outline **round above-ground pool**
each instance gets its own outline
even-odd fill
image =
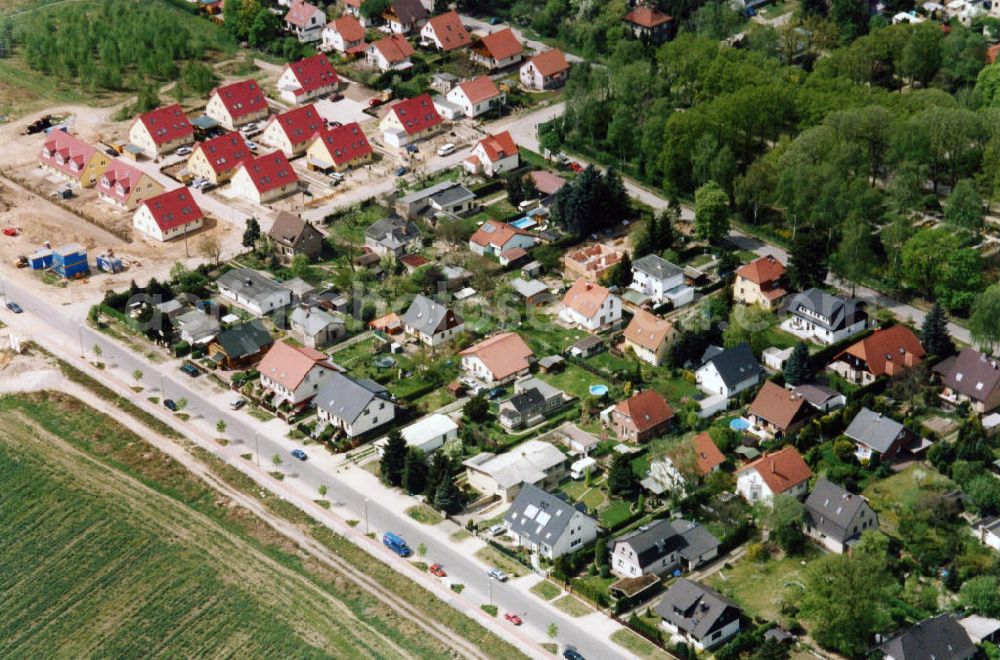
[[[589,391],[591,395],[598,396],[603,396],[607,394],[609,390],[608,386],[603,384],[594,384],[589,386]]]
[[[379,356],[374,359],[375,365],[380,368],[387,368],[392,367],[395,363],[395,358],[391,356],[387,355]]]
[[[737,431],[744,431],[748,429],[750,424],[747,420],[740,418],[732,419],[729,425],[732,430]]]

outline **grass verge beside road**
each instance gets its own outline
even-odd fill
[[[610,635],[611,640],[629,652],[641,658],[668,660],[671,656],[656,646],[651,642],[634,632],[626,628],[621,628]]]
[[[486,564],[497,567],[512,577],[520,577],[527,574],[528,570],[525,566],[511,558],[503,554],[491,546],[486,546],[476,552],[475,556]]]

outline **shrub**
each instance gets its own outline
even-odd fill
[[[179,358],[187,356],[191,351],[191,347],[189,343],[185,341],[180,341],[174,345],[172,349],[174,356]]]

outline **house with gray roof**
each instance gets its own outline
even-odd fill
[[[351,438],[359,436],[384,426],[394,420],[396,413],[396,404],[387,389],[374,381],[367,379],[356,380],[340,372],[331,373],[315,397],[315,402],[320,420],[333,426]]]
[[[759,384],[764,372],[748,344],[743,343],[736,346],[724,349],[717,346],[711,346],[707,349],[695,374],[697,384],[706,394],[715,395],[728,399],[743,391]]]
[[[253,269],[245,268],[236,268],[223,273],[217,280],[219,293],[222,298],[259,316],[263,316],[284,308],[290,305],[292,301],[292,292],[288,289],[284,288],[262,273]]]
[[[520,298],[522,299],[526,306],[536,306],[544,303],[550,301],[552,297],[549,289],[547,285],[539,280],[535,279],[526,280],[520,277],[511,280],[511,286]]]
[[[950,408],[967,402],[972,410],[979,414],[988,413],[1000,407],[1000,362],[995,358],[982,353],[970,347],[964,349],[955,356],[949,357],[935,365],[933,369],[940,377],[943,388],[940,396],[945,406]]]
[[[482,452],[462,462],[469,484],[479,491],[487,495],[495,495],[502,501],[511,501],[519,492],[523,485],[530,484],[545,489],[555,487],[567,474],[567,456],[551,443],[532,438],[501,454]]]
[[[542,422],[548,416],[562,408],[567,399],[564,392],[534,377],[529,376],[516,381],[514,385],[514,396],[499,405],[499,419],[501,426],[508,430],[513,430],[522,428]]]
[[[845,430],[845,435],[856,443],[856,455],[860,461],[866,462],[876,459],[886,462],[896,459],[912,445],[917,438],[915,434],[893,419],[865,407],[861,409]]]
[[[422,216],[433,216],[439,214],[460,216],[474,209],[476,195],[455,181],[445,181],[406,195],[398,199],[396,203],[396,211],[403,217],[409,219],[415,219]]]
[[[419,244],[420,238],[419,230],[414,223],[395,216],[391,216],[377,221],[365,230],[365,245],[381,256],[390,255],[398,257],[414,251]]]
[[[694,522],[681,519],[671,520],[659,519],[614,539],[610,547],[612,573],[620,577],[636,578],[646,574],[662,574],[679,567],[688,572],[717,556],[720,542],[702,526]]]
[[[694,297],[695,290],[686,284],[684,270],[654,254],[650,254],[637,259],[632,265],[632,282],[628,287],[648,297],[656,306],[669,302],[676,308],[691,303]]]
[[[212,359],[226,369],[240,369],[245,368],[259,361],[273,344],[273,339],[258,318],[248,322],[232,327],[219,333],[209,345],[208,352]]]
[[[323,245],[323,235],[311,224],[297,215],[284,211],[279,211],[272,225],[267,234],[274,242],[277,254],[283,261],[288,262],[296,255],[303,254],[312,259],[320,255]]]
[[[444,344],[459,334],[464,330],[464,323],[462,318],[446,306],[419,293],[414,299],[407,311],[401,317],[406,333],[413,336],[426,345],[434,347]]]
[[[878,529],[878,517],[866,498],[851,493],[842,487],[829,481],[821,476],[815,483],[812,491],[805,501],[804,524],[804,531],[806,535],[815,540],[831,552],[843,555],[864,531]]]
[[[504,516],[504,523],[509,535],[513,537],[517,545],[528,548],[532,552],[551,560],[582,548],[597,538],[597,521],[568,503],[531,484],[525,484]]]
[[[868,316],[865,302],[855,299],[848,299],[829,294],[817,288],[811,288],[789,298],[784,308],[789,318],[781,324],[782,329],[804,339],[826,345],[835,344],[863,331],[867,328]]]
[[[920,622],[882,645],[880,649],[885,655],[885,660],[964,660],[976,656],[978,649],[971,641],[966,631],[951,614],[943,614]]]
[[[741,611],[736,604],[709,588],[685,578],[678,578],[664,593],[655,611],[661,618],[661,625],[675,640],[682,641],[700,651],[712,649],[732,638],[739,632]]]
[[[173,326],[182,340],[192,345],[206,343],[215,337],[221,329],[221,324],[215,316],[197,308],[188,310],[172,319]]]
[[[333,343],[346,333],[346,320],[342,314],[327,312],[318,307],[301,306],[293,310],[289,316],[289,325],[292,332],[303,344],[312,348],[320,349]]]

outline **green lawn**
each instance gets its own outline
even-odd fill
[[[914,496],[921,491],[946,491],[954,486],[951,481],[933,469],[923,465],[914,465],[885,479],[871,483],[862,493],[871,501],[872,508],[878,513],[881,530],[893,535],[899,523],[898,508],[903,501]]]
[[[668,660],[671,656],[648,640],[636,633],[626,628],[622,628],[611,634],[610,639],[630,653],[641,658],[658,659]]]
[[[530,591],[540,597],[544,600],[549,601],[558,596],[562,591],[561,589],[550,582],[546,580],[542,580],[532,587],[531,587]]]
[[[520,577],[525,575],[529,572],[527,567],[490,546],[487,546],[482,548],[475,553],[476,557],[485,563],[499,568],[512,577]]]
[[[544,375],[541,378],[551,385],[560,389],[576,397],[583,399],[589,397],[589,385],[594,384],[610,384],[610,383],[572,363],[566,363],[561,371]]]
[[[630,514],[630,503],[622,500],[614,501],[614,502],[606,508],[600,511],[600,521],[603,526],[609,528],[615,528],[626,520]]]
[[[430,525],[436,525],[443,521],[444,517],[437,511],[431,507],[425,504],[414,505],[405,510],[407,515],[414,520],[423,524]]]
[[[567,595],[552,602],[554,606],[561,611],[575,618],[584,616],[594,611],[590,606],[574,596]]]
[[[782,559],[758,563],[743,559],[730,569],[723,569],[708,579],[709,585],[738,603],[748,615],[774,620],[780,617],[781,604],[791,589],[801,589],[805,569],[809,562],[821,556],[821,552],[809,544],[806,557],[786,557]]]

